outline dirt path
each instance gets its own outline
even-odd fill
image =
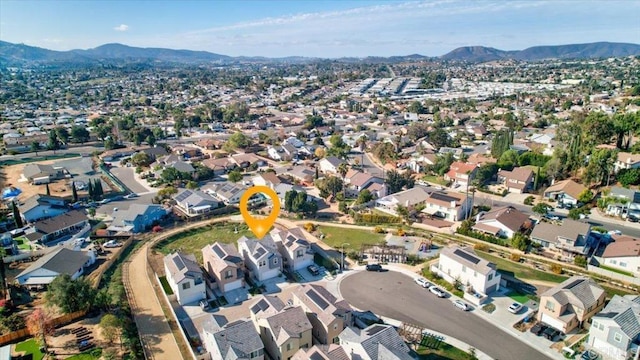
[[[125,263],[123,277],[136,323],[145,352],[149,359],[183,359],[182,355],[166,319],[147,273],[147,248],[150,244],[146,244],[136,252],[128,263]]]

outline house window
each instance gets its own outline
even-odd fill
[[[303,257],[303,250],[297,250],[297,254],[296,255],[298,258]]]
[[[478,272],[474,271],[474,277],[477,277],[477,273]]]
[[[616,265],[617,263],[617,261],[615,260],[611,260],[611,264]]]
[[[187,282],[182,284],[182,289],[185,290],[189,289],[191,284],[189,283],[191,282]]]
[[[488,277],[488,281],[491,281],[493,277],[493,274],[489,274]]]
[[[555,303],[551,301],[548,300],[545,305],[545,309],[546,309],[550,311],[554,311],[555,307]]]
[[[462,268],[462,272],[465,273],[466,273],[466,266],[463,265]]]
[[[273,261],[274,264],[278,264],[278,260],[276,257]]]
[[[617,333],[614,336],[614,341],[618,342],[619,344],[622,340],[622,338],[621,334]]]
[[[628,266],[627,265],[627,263],[625,262],[621,262],[620,261],[619,266],[624,267]]]
[[[601,331],[605,330],[604,329],[604,325],[601,323],[598,324],[598,329]]]
[[[592,321],[592,326],[597,329],[598,327],[598,322],[595,320]]]
[[[226,272],[225,279],[228,279],[232,277],[233,276],[232,274],[232,270],[229,270]]]
[[[292,347],[291,344],[292,343],[287,343],[286,348],[287,351],[290,351]]]

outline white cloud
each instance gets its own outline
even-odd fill
[[[113,28],[116,31],[124,32],[128,30],[129,28],[129,26],[125,24],[121,24]]]

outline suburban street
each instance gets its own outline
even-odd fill
[[[340,285],[341,295],[353,306],[362,310],[370,310],[379,315],[422,326],[449,335],[467,343],[490,356],[496,359],[511,359],[532,360],[547,359],[547,356],[525,343],[512,337],[504,331],[470,312],[464,312],[455,308],[449,300],[438,298],[427,290],[414,284],[412,278],[401,273],[391,271],[379,273],[362,271],[344,278]]]

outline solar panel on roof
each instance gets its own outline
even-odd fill
[[[176,201],[180,202],[183,201],[193,194],[193,192],[189,190],[186,190],[180,194],[176,197]]]
[[[323,310],[325,310],[329,305],[318,293],[313,290],[307,290],[306,294],[317,306]]]
[[[567,285],[566,287],[565,285],[565,289],[571,289],[576,286],[582,283],[584,281],[581,279],[577,279],[579,280],[575,280]]]
[[[222,250],[218,244],[215,244],[212,248],[215,253],[216,253],[219,258],[224,258],[226,255],[224,251]]]
[[[478,264],[480,261],[480,259],[468,253],[458,249],[457,248],[454,252],[454,254],[474,264]]]
[[[459,200],[455,198],[447,195],[446,194],[438,193],[435,192],[431,194],[431,198],[438,200],[449,202]]]
[[[386,327],[377,325],[375,326],[374,326],[367,331],[367,335],[371,336],[377,334],[377,333],[386,329]]]
[[[309,245],[309,244],[306,240],[300,239],[299,238],[296,242],[299,244],[307,246],[305,245]]]
[[[184,263],[180,257],[178,256],[174,256],[173,259],[174,263],[178,269],[179,270],[181,270],[186,267]]]
[[[254,257],[258,258],[265,254],[266,252],[267,251],[263,248],[261,247],[257,249],[256,250]]]

